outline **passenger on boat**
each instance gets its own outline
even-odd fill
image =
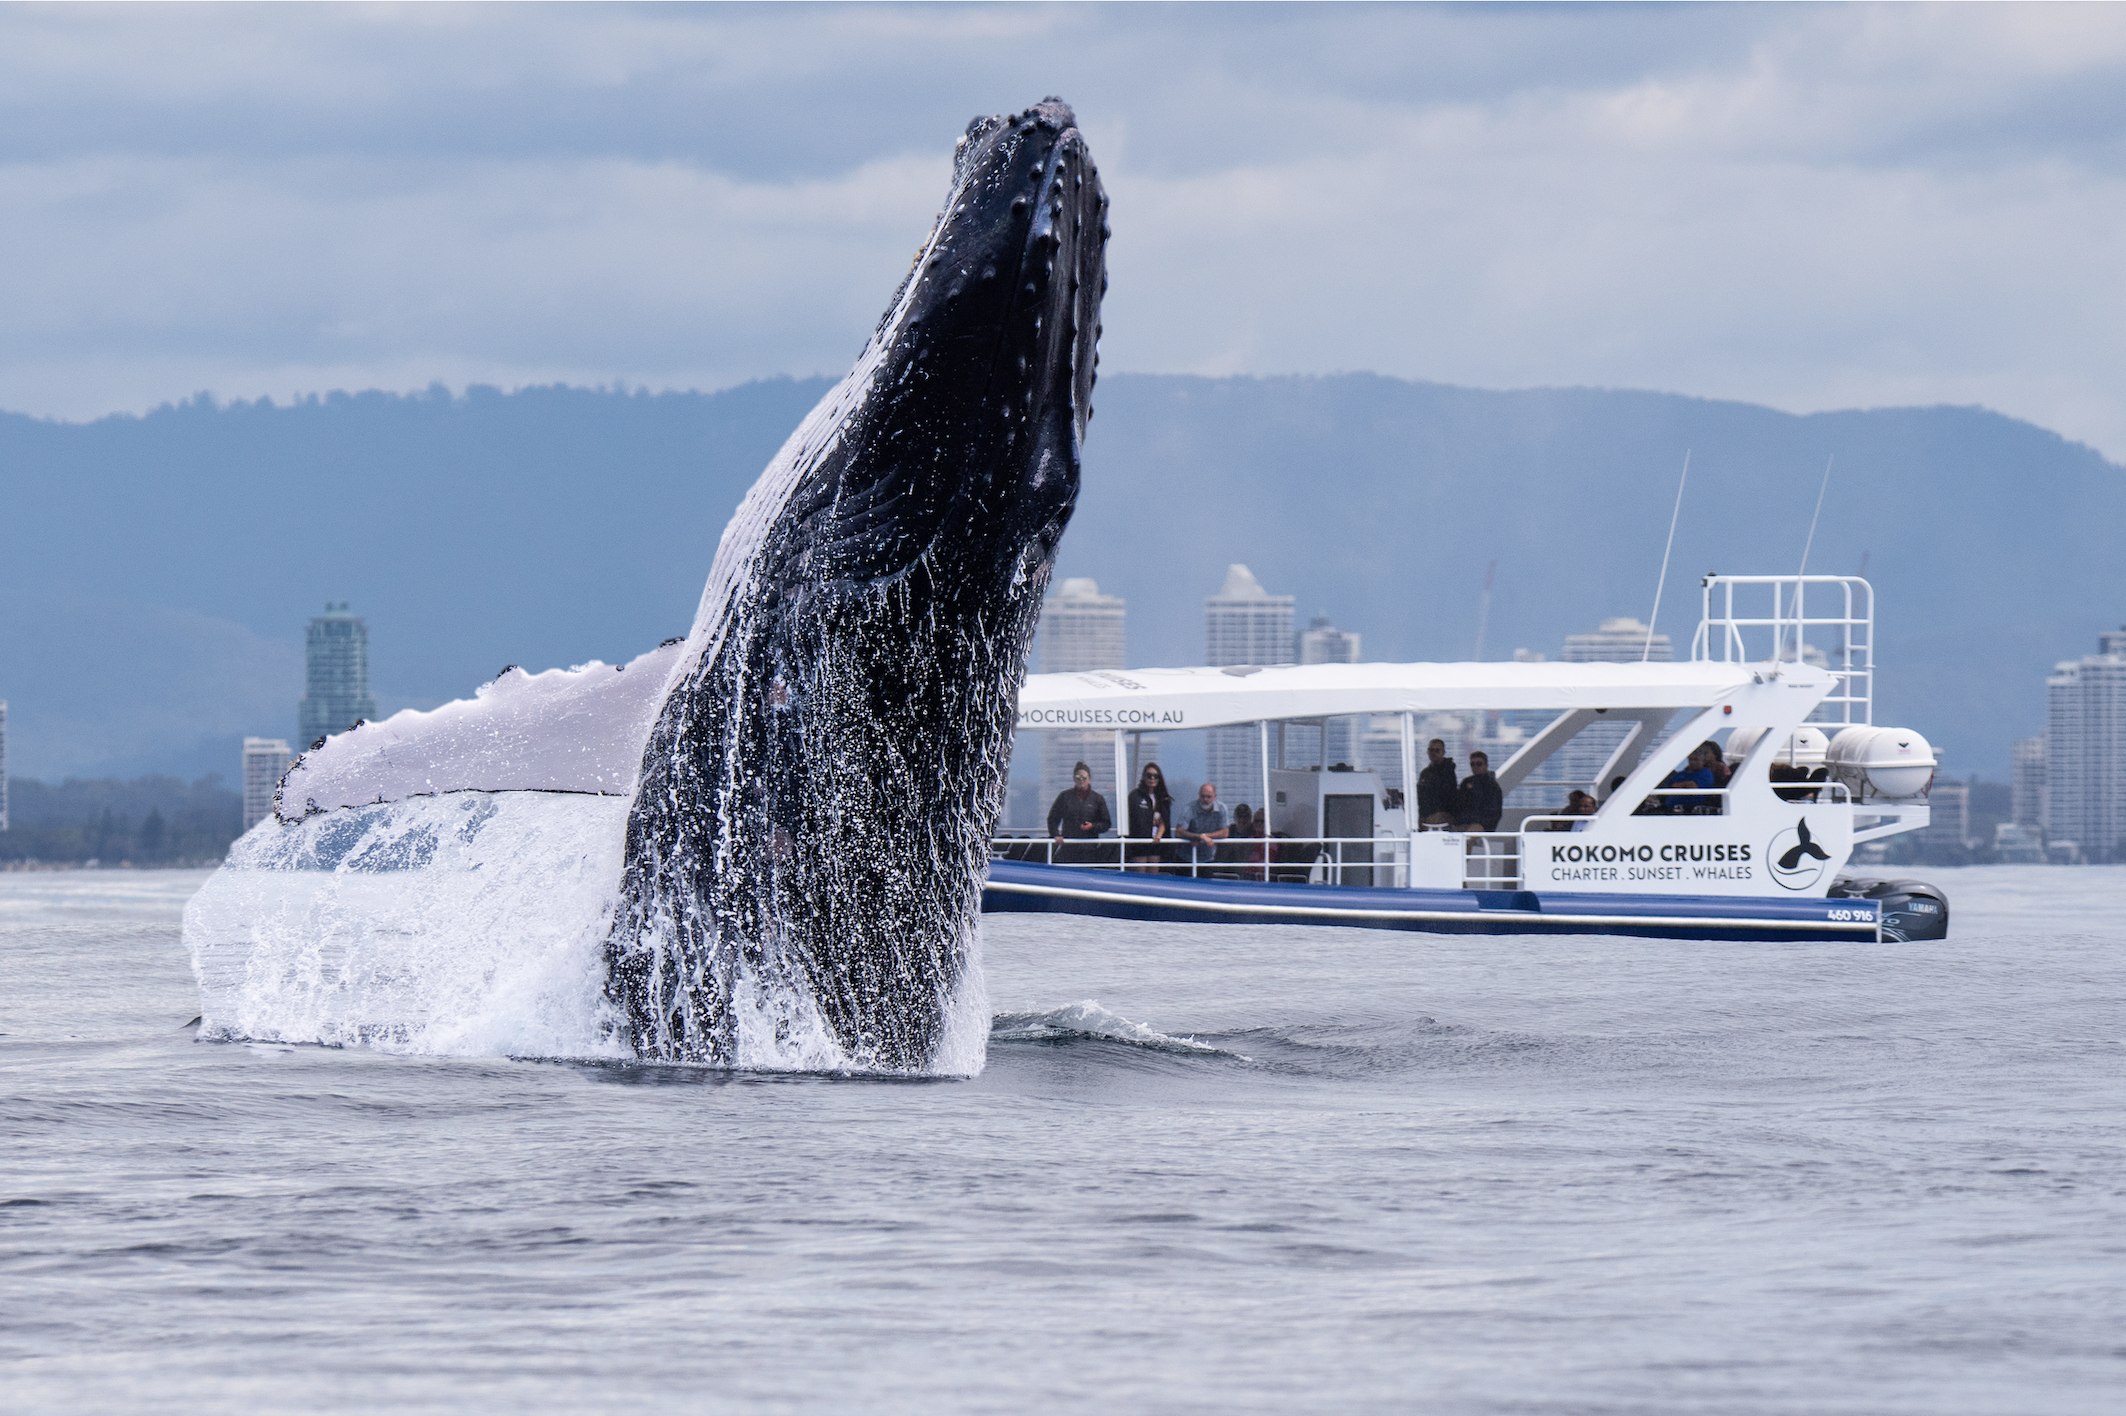
[[[1200,788],[1195,802],[1174,824],[1174,836],[1192,844],[1192,858],[1199,866],[1211,864],[1216,860],[1218,843],[1228,836],[1230,828],[1227,812],[1217,801],[1215,785],[1206,781]]]
[[[1453,830],[1495,832],[1503,813],[1503,797],[1495,776],[1489,770],[1487,753],[1476,751],[1470,754],[1471,775],[1462,781],[1457,793]]]
[[[1245,872],[1234,868],[1247,860],[1247,849],[1244,839],[1252,833],[1253,815],[1250,805],[1242,801],[1232,808],[1231,823],[1226,839],[1217,846],[1215,858],[1220,868],[1210,873],[1217,879],[1244,879]]]
[[[1166,860],[1166,841],[1172,817],[1171,797],[1158,764],[1149,762],[1141,769],[1139,782],[1127,800],[1129,846],[1128,858],[1133,868],[1154,870]]]
[[[1270,865],[1275,861],[1277,849],[1271,841],[1268,826],[1268,811],[1266,807],[1255,813],[1248,835],[1250,839],[1245,858],[1251,867],[1246,873],[1246,878],[1263,881],[1271,879]]]
[[[1708,744],[1702,744],[1690,751],[1683,767],[1673,771],[1659,784],[1659,788],[1675,788],[1713,790],[1716,776],[1706,758]],[[1719,814],[1718,799],[1694,795],[1680,795],[1673,797],[1650,797],[1641,814]]]
[[[1434,737],[1427,745],[1428,765],[1420,772],[1418,782],[1418,815],[1421,826],[1442,827],[1450,826],[1455,819],[1459,790],[1455,762],[1446,755],[1444,740]]]
[[[1724,749],[1716,742],[1709,739],[1701,743],[1699,750],[1713,775],[1715,788],[1725,790],[1733,772],[1726,760]]]
[[[1568,802],[1558,813],[1559,817],[1585,818],[1593,816],[1599,804],[1591,794],[1583,790],[1573,789],[1569,795]],[[1547,829],[1554,832],[1584,831],[1589,823],[1585,819],[1573,820],[1553,819],[1548,825]]]
[[[1218,847],[1217,859],[1221,867],[1239,867],[1220,869],[1217,873],[1220,878],[1262,880],[1267,879],[1268,843],[1266,838],[1267,812],[1255,812],[1247,803],[1240,803],[1233,808],[1229,838]]]
[[[1768,777],[1771,783],[1820,783],[1827,780],[1828,770],[1824,767],[1817,767],[1812,773],[1808,768],[1774,761],[1769,768]],[[1774,785],[1774,792],[1780,799],[1791,802],[1813,802],[1819,799],[1820,786],[1786,786]]]
[[[1062,864],[1094,864],[1102,853],[1090,844],[1112,828],[1112,818],[1103,795],[1092,790],[1090,767],[1082,760],[1073,766],[1073,786],[1056,796],[1046,823],[1055,848],[1054,860]],[[1115,858],[1111,851],[1106,858],[1111,864]]]

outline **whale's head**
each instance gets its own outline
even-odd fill
[[[1013,116],[976,119],[959,143],[945,208],[855,368],[792,436],[726,530],[697,623],[647,748],[630,822],[622,907],[609,947],[613,995],[645,1055],[722,1063],[965,1071],[978,1068],[987,1019],[971,950],[988,840],[999,814],[1019,684],[1056,547],[1075,504],[1100,334],[1107,200],[1070,108],[1053,98]]]
[[[976,119],[959,142],[949,199],[851,381],[829,399],[831,443],[799,482],[779,522],[766,536],[759,569],[793,596],[839,595],[907,574],[920,563],[951,572],[952,586],[993,608],[997,596],[1037,596],[1078,492],[1079,454],[1091,408],[1105,278],[1106,197],[1069,107],[1053,98],[1016,115]]]

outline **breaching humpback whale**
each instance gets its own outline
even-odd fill
[[[360,727],[314,747],[282,779],[276,815],[250,832],[187,913],[186,934],[202,984],[204,1035],[384,1043],[457,1037],[409,944],[463,918],[465,928],[530,932],[558,962],[519,989],[549,1009],[597,963],[605,1039],[649,1060],[889,1071],[976,1070],[988,1020],[973,949],[988,842],[997,821],[1025,658],[1057,545],[1075,503],[1100,330],[1107,200],[1070,108],[1053,97],[1016,115],[975,119],[959,143],[946,206],[856,365],[788,440],[724,530],[691,633],[622,667],[504,674],[473,699]],[[489,990],[498,943],[449,973],[458,997]],[[518,1051],[523,1030],[489,1021],[474,1031]],[[398,1001],[382,1008],[349,1002],[352,985]]]

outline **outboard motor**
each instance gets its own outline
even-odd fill
[[[1868,880],[1840,877],[1828,891],[1829,898],[1867,898],[1881,902],[1881,936],[1888,941],[1915,942],[1942,940],[1948,936],[1949,907],[1944,893],[1937,887],[1912,879]]]

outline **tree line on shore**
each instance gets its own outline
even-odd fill
[[[149,775],[127,780],[70,778],[56,785],[22,777],[9,779],[10,830],[0,833],[0,861],[14,864],[171,866],[217,864],[242,830],[241,796],[216,773],[188,783],[173,776]]]

